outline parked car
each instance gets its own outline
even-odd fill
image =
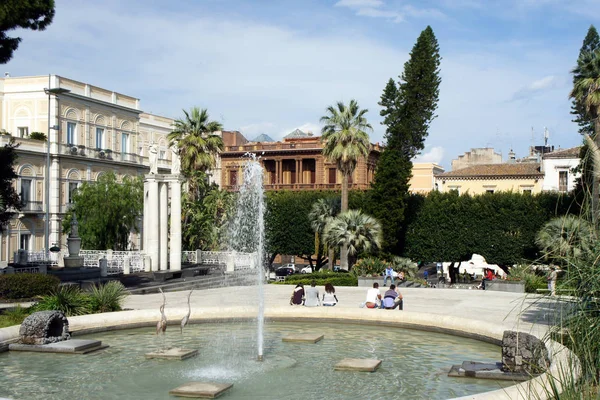
[[[305,267],[301,269],[301,273],[306,274],[312,273],[313,271],[312,267],[309,265],[310,266],[305,266]]]
[[[278,276],[287,276],[292,275],[295,273],[295,269],[287,266],[281,266],[283,267],[279,267],[275,272],[275,275]]]
[[[282,266],[283,267],[292,268],[294,271],[295,272],[299,271],[298,270],[295,264],[293,263],[289,263]]]
[[[348,273],[350,271],[341,268],[341,267],[336,265],[336,266],[333,267],[333,271],[336,272],[344,273]]]

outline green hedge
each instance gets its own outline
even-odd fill
[[[357,278],[351,274],[346,273],[324,272],[316,272],[318,273],[306,274],[301,274],[288,276],[284,282],[273,282],[276,284],[294,284],[292,285],[302,284],[305,286],[309,286],[314,279],[316,285],[323,286],[327,283],[330,283],[334,286],[358,286]]]
[[[42,295],[45,295],[57,289],[61,281],[57,277],[49,275],[38,274],[18,273],[20,274],[0,275],[0,298],[5,299],[27,299]]]

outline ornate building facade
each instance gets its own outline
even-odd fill
[[[41,251],[45,246],[45,211],[49,209],[49,244],[60,246],[65,243],[61,228],[62,220],[72,200],[72,192],[84,181],[96,181],[103,173],[113,171],[121,181],[126,176],[134,177],[149,172],[148,155],[149,144],[153,142],[158,146],[158,165],[160,170],[169,171],[171,155],[166,136],[172,129],[173,119],[144,113],[140,108],[139,99],[56,75],[44,76],[0,78],[0,145],[6,145],[13,137],[19,145],[17,149],[18,159],[15,168],[18,177],[14,184],[23,201],[23,207],[0,233],[0,266],[11,261],[16,250]],[[141,243],[140,235],[131,235],[131,247],[140,249]],[[46,135],[50,140],[34,140],[33,132],[40,132]],[[64,93],[45,93],[46,88],[61,89]],[[50,169],[46,168],[48,145],[50,156]],[[46,196],[46,176],[49,184],[48,196]]]
[[[322,153],[323,147],[319,136],[313,136],[312,133],[296,130],[277,142],[248,142],[240,141],[240,144],[232,145],[225,144],[225,148],[220,157],[220,186],[228,190],[235,190],[241,184],[242,176],[243,156],[248,153],[256,154],[264,168],[264,186],[266,190],[330,190],[341,189],[342,176],[335,164],[326,160]],[[382,148],[377,144],[372,144],[367,158],[360,159],[354,172],[349,181],[349,189],[367,189],[373,179],[376,165]]]

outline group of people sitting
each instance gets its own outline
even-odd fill
[[[303,284],[298,284],[295,288],[290,299],[290,305],[303,305],[307,307],[326,306],[334,306],[338,303],[338,299],[335,293],[335,287],[330,283],[325,284],[325,291],[321,299],[319,291],[316,287],[316,282],[313,280],[310,287],[305,290]]]
[[[368,289],[365,303],[363,304],[368,308],[393,309],[403,310],[403,297],[398,288],[393,284],[390,285],[389,290],[385,291],[382,297],[379,287],[379,283],[375,282],[372,288]]]

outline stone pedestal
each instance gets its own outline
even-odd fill
[[[374,372],[381,364],[383,360],[371,359],[361,359],[347,358],[340,361],[334,368],[337,371],[351,371]]]
[[[190,382],[169,391],[169,394],[180,397],[197,398],[215,398],[219,396],[224,392],[232,387],[234,384],[227,384],[207,382]]]
[[[162,351],[158,351],[150,353],[145,354],[146,359],[160,359],[179,360],[183,360],[197,355],[199,350],[193,350],[178,348],[173,348]]]
[[[284,342],[299,342],[312,343],[316,343],[323,339],[325,335],[321,334],[318,334],[307,333],[303,334],[294,334],[283,337],[282,340]]]
[[[63,259],[65,269],[66,268],[79,268],[83,267],[84,263],[84,257],[80,256],[72,256],[74,257],[69,256],[65,256]]]
[[[509,331],[505,331],[503,335],[502,344],[502,370],[506,372],[536,374],[545,371],[550,364],[547,347],[541,340],[530,334],[522,332]]]

